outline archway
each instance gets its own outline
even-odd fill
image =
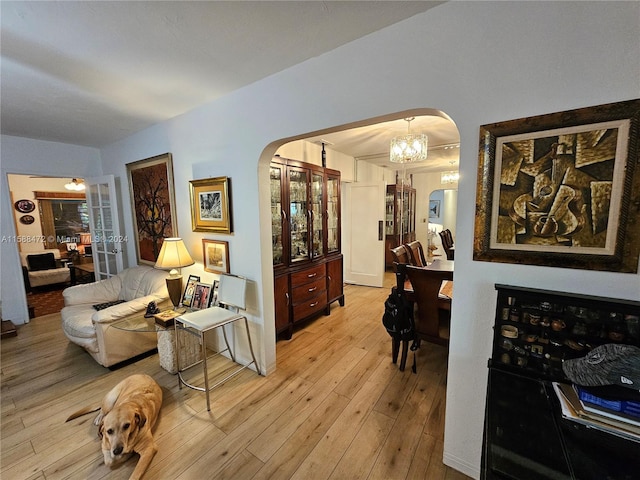
[[[434,142],[437,135],[430,136],[430,147],[435,153],[439,148],[443,151],[452,144],[459,145],[459,134],[454,122],[449,116],[438,110],[427,108],[419,108],[398,112],[316,131],[304,133],[290,137],[276,140],[265,147],[260,158],[258,167],[259,189],[259,212],[261,228],[261,264],[264,305],[265,331],[265,360],[267,373],[275,369],[275,316],[273,304],[274,290],[271,239],[271,221],[269,181],[269,166],[274,154],[283,146],[289,143],[297,141],[306,141],[315,144],[317,148],[321,149],[318,139],[329,138],[333,134],[337,134],[364,127],[379,125],[389,122],[400,121],[408,117],[433,117],[446,120],[455,132],[455,138],[440,145]],[[426,194],[440,185],[440,171],[452,170],[450,157],[444,157],[439,168],[434,168],[431,174],[423,174],[429,177],[422,180],[422,188],[428,189]],[[424,224],[424,237],[422,241],[427,242],[428,201],[424,204],[416,213],[417,221]],[[365,158],[360,161],[370,161],[374,158]],[[351,181],[360,181],[357,176]],[[388,134],[389,140],[393,134]],[[319,154],[316,160],[321,160]]]

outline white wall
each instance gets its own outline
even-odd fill
[[[1,247],[0,289],[3,319],[11,320],[16,324],[28,323],[28,312],[23,282],[15,279],[23,279],[18,254],[18,245],[15,239],[17,234],[14,221],[8,182],[8,173],[83,178],[100,175],[100,155],[97,149],[79,146],[33,140],[3,135],[0,140],[1,174],[1,214],[0,227],[2,240]]]
[[[320,145],[303,140],[298,140],[284,144],[278,148],[275,154],[285,158],[301,161],[320,166],[322,165],[322,146]],[[355,181],[355,161],[353,157],[331,149],[325,146],[325,151],[326,167],[332,169],[341,171],[341,182],[351,182]]]
[[[103,150],[104,173],[124,174],[124,163],[168,151],[174,152],[176,193],[180,206],[179,231],[198,260],[201,236],[229,239],[232,270],[256,281],[252,320],[260,337],[260,362],[270,370],[274,364],[272,282],[269,228],[267,165],[277,146],[291,139],[371,118],[415,108],[434,108],[445,112],[455,121],[461,136],[459,194],[456,245],[456,294],[453,304],[444,461],[476,478],[479,474],[487,358],[490,354],[495,297],[494,284],[499,282],[637,299],[640,286],[637,275],[471,262],[475,199],[478,129],[483,124],[633,98],[639,96],[638,3],[584,2],[449,2],[420,15],[256,83],[225,98]],[[233,181],[234,234],[230,236],[196,234],[190,231],[187,180],[227,174]]]
[[[173,153],[179,232],[197,261],[201,261],[201,238],[217,238],[230,241],[230,269],[252,279],[250,318],[258,339],[259,363],[271,371],[275,364],[270,237],[268,162],[280,144],[303,135],[393,113],[399,118],[411,108],[441,109],[455,121],[461,137],[456,248],[456,293],[452,308],[452,332],[449,359],[444,460],[448,464],[478,479],[479,474],[486,381],[486,361],[490,354],[495,300],[494,284],[498,282],[637,300],[640,290],[639,275],[526,266],[472,261],[478,134],[479,125],[634,98],[640,95],[639,2],[447,2],[429,11],[277,74],[164,124],[149,129],[101,151],[103,171],[124,178],[126,163],[169,151]],[[188,180],[221,175],[232,177],[233,235],[209,235],[191,232],[189,207]],[[131,237],[130,207],[125,205],[126,230]],[[182,273],[201,272],[200,263]],[[135,256],[133,244],[127,250]]]

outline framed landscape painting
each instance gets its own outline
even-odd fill
[[[640,250],[640,228],[630,228],[640,222],[639,126],[640,120],[640,99],[485,125],[480,128],[480,142],[474,242],[474,260],[636,273]]]

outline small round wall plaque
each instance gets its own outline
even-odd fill
[[[19,219],[22,224],[29,225],[33,223],[34,223],[35,219],[32,215],[24,215]]]
[[[16,201],[14,205],[16,210],[22,213],[29,213],[35,210],[35,205],[33,201],[27,199],[24,199]]]

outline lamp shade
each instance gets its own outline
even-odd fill
[[[155,268],[167,270],[171,270],[191,265],[195,263],[186,248],[182,239],[180,238],[165,238],[162,245],[159,255],[155,264]]]

